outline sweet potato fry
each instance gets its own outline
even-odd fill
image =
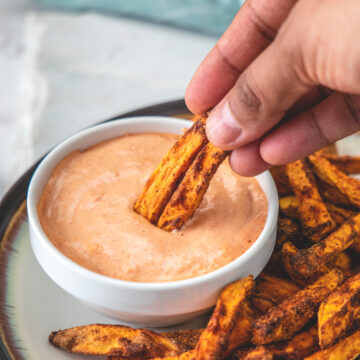
[[[183,224],[192,216],[198,207],[209,185],[212,178],[216,171],[229,153],[219,149],[210,143],[208,143],[199,153],[193,162],[190,166],[183,179],[169,201],[159,219],[158,226],[164,230],[169,231],[180,229]]]
[[[341,171],[347,174],[360,174],[360,156],[354,156],[340,155],[324,153],[321,153],[321,156],[325,157],[328,160]]]
[[[319,178],[331,185],[337,188],[340,192],[346,196],[350,203],[360,209],[360,181],[356,179],[350,177],[340,170],[334,165],[330,163],[330,161],[323,157],[318,155],[310,155],[309,159],[312,164],[314,171]]]
[[[281,343],[271,344],[267,346],[268,351],[270,351],[276,359],[297,360],[301,360],[315,352],[319,350],[317,329],[314,325],[313,327],[301,332],[296,335],[291,339],[286,342]]]
[[[331,216],[339,227],[341,224],[351,217],[355,215],[355,212],[349,209],[345,209],[334,204],[327,202],[325,202],[327,208]]]
[[[248,276],[227,286],[220,295],[213,313],[206,328],[200,337],[195,349],[195,360],[206,360],[219,359],[221,355],[227,347],[232,329],[235,327],[237,320],[247,303],[247,301],[253,291],[255,283],[252,276]]]
[[[318,177],[317,177],[315,173],[316,182],[317,181],[320,194],[324,201],[334,204],[341,207],[350,208],[354,208],[353,206],[347,197],[343,194],[335,187],[323,181]]]
[[[315,281],[321,276],[325,274],[336,267],[333,262],[329,262],[320,266],[311,276],[305,277],[301,274],[296,272],[293,266],[293,260],[294,256],[299,250],[295,245],[290,242],[283,244],[282,253],[282,259],[283,265],[286,271],[289,276],[294,282],[300,286],[304,287],[310,284]],[[345,276],[343,269],[341,269],[341,270]]]
[[[285,242],[290,241],[297,242],[301,240],[302,236],[299,223],[295,220],[281,216],[279,216],[278,221],[277,236],[276,241],[276,245],[279,249]]]
[[[354,328],[356,322],[360,320],[360,272],[354,276],[348,279],[338,288],[329,295],[321,304],[318,313],[318,326],[319,342],[322,349],[327,348],[335,343],[340,338],[344,336],[350,330]]]
[[[307,360],[355,360],[360,354],[360,329],[350,336],[339,342],[328,349],[317,352],[310,356],[304,359]]]
[[[299,203],[297,198],[292,195],[279,198],[279,208],[281,213],[290,218],[295,220],[299,217],[297,215],[298,207]],[[340,225],[353,215],[355,215],[355,212],[349,209],[344,208],[329,202],[324,202],[330,214],[331,218],[335,221],[336,225]]]
[[[273,298],[270,295],[262,293],[254,293],[251,297],[250,302],[252,307],[257,310],[260,314],[265,314],[268,310],[274,306],[278,305],[278,302]]]
[[[85,354],[109,356],[116,355],[124,357],[146,357],[167,356],[180,354],[192,348],[199,338],[201,334],[202,330],[187,330],[171,333],[161,334],[145,329],[136,329],[125,326],[114,325],[93,324],[52,332],[49,337],[49,342],[53,345],[69,352]]]
[[[243,305],[240,313],[237,320],[235,321],[235,325],[230,333],[228,343],[223,352],[222,357],[226,357],[232,353],[234,349],[249,342],[252,333],[252,329],[255,319],[259,315],[249,304],[246,300]]]
[[[305,160],[299,160],[286,165],[286,170],[289,180],[289,182],[295,194],[299,201],[298,210],[299,219],[302,225],[304,235],[312,241],[316,242],[325,237],[335,229],[336,225],[334,221],[331,217],[319,193],[317,185],[314,176]]]
[[[347,270],[352,271],[353,267],[353,260],[349,253],[345,252],[341,252],[332,260],[333,264],[341,270]]]
[[[304,327],[309,322],[316,312],[319,304],[329,293],[342,283],[343,279],[342,273],[338,270],[333,269],[312,284],[296,293],[288,299],[277,306],[272,308],[264,315],[255,321],[253,330],[252,343],[256,345],[263,345],[278,341],[289,339]]]
[[[270,172],[274,180],[279,194],[282,195],[288,195],[292,194],[292,190],[290,186],[284,166],[273,166],[270,170]]]
[[[289,251],[289,244],[283,250],[283,262],[287,270],[291,267],[291,271],[297,279],[302,277],[307,278],[316,273],[321,266],[324,265],[338,254],[351,246],[355,239],[357,239],[360,235],[360,213],[348,220],[324,240],[313,245],[309,248],[296,251]]]
[[[261,349],[263,349],[263,353],[267,355],[272,357],[277,360],[281,359],[292,360],[302,360],[306,357],[319,350],[317,330],[317,327],[314,326],[304,331],[299,333],[289,340],[284,342],[280,342],[264,346],[260,346],[248,351],[246,355],[241,351],[237,351],[233,359],[237,359],[241,360],[246,359],[257,359],[262,360],[263,358],[250,357],[256,354],[261,354]],[[248,356],[247,358],[244,356]]]
[[[278,303],[280,303],[287,299],[301,289],[300,287],[293,282],[289,280],[276,277],[263,272],[256,278],[256,293],[261,293],[269,295],[273,299]]]
[[[161,214],[176,188],[188,169],[190,165],[200,151],[208,142],[205,131],[205,124],[206,118],[204,117],[195,122],[192,127],[185,132],[177,141],[169,151],[147,181],[142,193],[139,197],[134,207],[135,211],[150,221],[151,223],[156,224]]]
[[[280,213],[281,213],[290,218],[294,219],[298,219],[298,208],[299,202],[296,196],[292,195],[287,195],[289,196],[280,197],[279,200],[279,207]]]
[[[266,347],[262,346],[259,346],[249,351],[245,356],[245,357],[240,358],[243,360],[272,360],[274,359],[273,355]]]

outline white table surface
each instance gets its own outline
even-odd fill
[[[183,97],[186,86],[197,66],[216,42],[215,38],[165,26],[119,17],[114,17],[88,13],[76,14],[49,12],[38,9],[28,0],[0,0],[0,197],[6,190],[27,167],[58,142],[77,130],[125,111],[151,104]]]

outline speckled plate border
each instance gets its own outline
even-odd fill
[[[26,212],[25,201],[28,186],[33,173],[41,160],[41,158],[19,178],[17,182],[13,185],[0,202],[0,303],[0,359],[13,360],[26,360],[27,358],[22,355],[23,349],[19,349],[14,340],[14,334],[15,330],[9,319],[9,315],[12,311],[12,307],[6,300],[8,287],[7,274],[10,255],[16,255],[16,250],[13,246],[14,240],[26,220]],[[104,121],[106,122],[133,116],[169,116],[185,118],[189,118],[190,114],[187,109],[184,100],[177,100],[151,106],[128,112]],[[17,274],[18,277],[24,274]]]

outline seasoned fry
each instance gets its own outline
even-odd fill
[[[253,308],[254,308],[262,314],[266,313],[268,310],[274,306],[278,305],[278,302],[273,298],[270,295],[261,293],[257,293],[253,294],[250,301]]]
[[[336,223],[336,225],[340,225],[346,221],[346,220],[355,215],[355,212],[349,209],[345,209],[328,202],[325,202],[326,206],[331,216],[334,220]]]
[[[139,356],[146,357],[167,356],[180,354],[192,348],[199,338],[201,334],[202,330],[188,330],[165,334],[159,334],[153,331],[145,329],[136,329],[125,326],[115,325],[111,325],[93,324],[52,332],[49,337],[49,342],[53,345],[69,352],[76,353],[107,356],[116,355],[126,357],[135,357]]]
[[[294,219],[298,219],[298,208],[299,202],[296,196],[292,195],[288,195],[290,196],[280,197],[279,200],[279,208],[280,212],[290,218]]]
[[[341,270],[347,270],[351,271],[353,267],[353,261],[351,256],[346,252],[341,252],[336,256],[335,257],[333,261],[333,264],[339,268]]]
[[[270,172],[274,180],[279,194],[282,195],[288,195],[292,194],[292,190],[290,186],[284,166],[273,166],[270,170]]]
[[[328,349],[317,352],[310,356],[304,360],[355,360],[360,354],[360,329],[350,336],[339,342]]]
[[[360,172],[360,156],[355,156],[339,155],[333,154],[323,153],[320,155],[324,157],[328,160],[341,171],[347,174],[359,174]]]
[[[309,159],[313,166],[314,171],[319,178],[331,185],[337,188],[341,193],[345,195],[350,202],[352,204],[358,208],[360,208],[360,181],[356,179],[350,177],[340,170],[324,157],[316,155],[310,155]]]
[[[335,343],[340,338],[344,336],[348,331],[352,329],[358,320],[360,320],[360,273],[344,281],[344,284],[332,292],[321,304],[318,313],[318,326],[319,342],[322,349],[327,348]]]
[[[294,274],[295,278],[308,278],[318,271],[318,269],[332,259],[338,254],[351,246],[355,239],[357,239],[360,235],[360,213],[345,222],[345,223],[325,239],[324,240],[313,245],[309,248],[296,251],[289,251],[289,245],[283,249],[283,262],[287,271],[291,267],[291,272]]]
[[[292,195],[279,198],[279,208],[281,213],[290,218],[296,220],[298,217],[297,212],[299,203],[297,197]],[[336,205],[330,202],[324,202],[330,214],[331,218],[335,221],[336,225],[340,225],[355,214],[355,212],[349,209],[344,208]],[[321,188],[320,191],[321,193]]]
[[[299,160],[286,165],[286,170],[290,184],[299,202],[298,209],[298,213],[299,219],[302,225],[304,235],[312,241],[316,242],[325,237],[335,229],[336,225],[334,221],[331,217],[319,193],[315,179],[306,161],[307,160]]]
[[[278,303],[280,303],[287,299],[301,289],[300,287],[293,282],[289,280],[276,277],[263,272],[256,278],[256,292],[268,295]]]
[[[226,346],[223,353],[223,357],[227,357],[236,348],[249,342],[252,333],[252,329],[255,319],[258,315],[246,300],[242,307],[242,309],[237,320],[235,321],[235,325],[233,329],[232,329],[230,333],[227,348]]]
[[[206,118],[204,117],[195,122],[193,126],[184,133],[176,142],[155,170],[148,180],[134,207],[135,211],[150,221],[151,223],[156,224],[161,214],[176,188],[178,184],[181,180],[192,162],[200,151],[208,142],[205,131],[205,124]]]
[[[164,230],[171,231],[178,229],[192,216],[198,207],[209,185],[212,178],[216,171],[229,153],[219,149],[210,143],[208,143],[199,153],[189,168],[181,182],[169,201],[159,219],[158,226]]]
[[[315,177],[318,184],[319,191],[323,200],[329,203],[331,203],[341,207],[349,208],[353,208],[353,206],[347,197],[343,194],[335,187],[325,182],[315,175]]]
[[[252,293],[255,285],[254,280],[252,276],[248,276],[229,285],[223,290],[218,300],[214,311],[205,330],[200,337],[195,349],[195,359],[200,360],[207,360],[218,359],[224,350],[228,345],[231,332],[235,326],[238,318],[246,305],[248,299]]]
[[[290,241],[296,242],[300,240],[301,238],[301,232],[299,224],[294,220],[285,217],[279,216],[278,221],[276,244],[277,247],[281,247],[285,242]]]
[[[299,360],[303,360],[305,356],[306,357],[319,350],[317,330],[317,327],[314,326],[296,335],[291,339],[287,341],[268,345],[264,346],[260,346],[248,351],[245,356],[242,350],[237,351],[233,359],[237,359],[241,360],[246,359],[257,359],[251,357],[258,353],[262,353],[255,350],[263,349],[263,352],[268,356],[272,355],[274,359]],[[245,357],[247,354],[248,358]],[[261,357],[258,359],[262,359]]]
[[[278,341],[289,339],[304,327],[316,313],[318,306],[323,299],[343,281],[343,276],[340,271],[335,269],[322,276],[315,282],[304,289],[299,291],[289,298],[277,306],[272,308],[264,315],[255,321],[253,330],[252,343],[256,345],[263,345]]]
[[[268,345],[267,349],[274,355],[275,359],[301,360],[313,353],[319,350],[317,328],[314,326],[302,332],[301,332],[288,341],[284,343],[279,343]]]
[[[245,360],[273,360],[274,358],[270,351],[268,351],[266,347],[262,346],[259,346],[249,351],[242,359]]]

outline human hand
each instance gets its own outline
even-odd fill
[[[233,22],[199,67],[187,89],[186,102],[191,111],[200,114],[214,107],[207,121],[207,134],[211,142],[225,150],[231,150],[230,163],[233,169],[241,175],[253,176],[275,165],[281,165],[301,158],[360,129],[360,4],[358,0],[271,0],[248,0],[236,16]]]

